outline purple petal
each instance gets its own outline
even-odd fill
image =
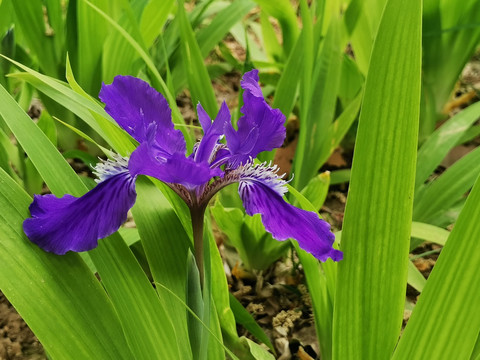
[[[180,130],[175,130],[171,118],[171,111],[165,98],[147,83],[140,79],[129,76],[116,76],[112,84],[108,85],[103,84],[99,97],[106,105],[104,110],[113,117],[118,124],[134,138],[141,143],[148,140],[154,141],[167,152],[171,154],[176,153],[185,153],[186,148],[185,141]]]
[[[199,102],[197,105],[197,111],[198,119],[200,123],[203,130],[204,134],[207,132],[210,127],[212,122],[209,116]]]
[[[68,251],[78,252],[91,250],[97,246],[97,241],[114,233],[126,219],[128,210],[133,206],[136,198],[134,179],[128,172],[121,172],[98,184],[95,188],[79,198],[68,195],[58,198],[53,195],[35,196],[33,203],[29,206],[32,217],[25,220],[23,226],[25,233],[30,240],[45,250],[62,256]]]
[[[191,158],[187,158],[181,154],[177,154],[171,155],[163,153],[143,142],[132,154],[129,163],[129,170],[132,176],[140,175],[146,175],[154,177],[164,182],[180,184],[190,188],[207,183],[212,177],[221,175],[222,172],[219,168],[211,169],[206,161],[198,163]]]
[[[241,86],[244,90],[249,92],[256,97],[263,98],[263,94],[260,87],[258,83],[259,80],[258,71],[257,69],[254,69],[250,71],[244,74],[244,75],[241,82]]]
[[[199,144],[195,154],[195,161],[200,162],[205,161],[211,163],[215,154],[214,151],[219,140],[223,136],[225,125],[231,121],[231,117],[230,112],[225,102],[223,102],[219,111],[212,125],[211,120],[208,115],[200,104],[198,104],[197,109],[198,117],[204,131],[204,135]]]
[[[226,140],[232,156],[229,162],[230,168],[236,168],[240,163],[244,164],[248,161],[250,157],[255,158],[261,151],[269,151],[282,145],[286,134],[286,130],[284,126],[285,117],[280,110],[271,108],[264,99],[260,88],[258,84],[258,70],[253,70],[245,74],[241,83],[243,89],[245,90],[243,96],[244,104],[241,110],[244,115],[239,119],[237,125],[239,130],[235,130],[230,122],[226,124],[225,130]]]
[[[247,213],[251,216],[258,213],[262,215],[262,221],[267,231],[271,233],[274,238],[281,241],[291,238],[296,239],[301,249],[310,253],[320,261],[326,261],[329,257],[336,261],[343,259],[343,253],[332,247],[335,237],[330,230],[330,224],[319,218],[316,213],[303,210],[295,207],[284,201],[282,196],[286,192],[285,183],[276,174],[276,169],[266,167],[262,165],[257,166],[243,167],[243,173],[240,177],[239,193]]]

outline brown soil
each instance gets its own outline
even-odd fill
[[[0,293],[0,360],[40,360],[47,359],[42,346],[23,320],[1,292]]]

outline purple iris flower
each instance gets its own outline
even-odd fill
[[[272,109],[264,99],[258,81],[258,70],[252,70],[244,75],[241,85],[244,90],[242,116],[237,123],[237,130],[232,126],[229,110],[224,102],[213,122],[199,103],[197,107],[198,117],[204,133],[203,138],[194,146],[192,154],[186,157],[186,143],[181,131],[175,129],[171,119],[171,111],[164,97],[142,80],[128,76],[116,76],[112,84],[102,86],[99,97],[106,105],[105,109],[126,132],[139,142],[138,148],[131,154],[130,158],[118,156],[97,165],[95,169],[98,185],[79,199],[68,194],[59,199],[53,195],[35,196],[30,208],[31,216],[23,222],[24,230],[29,239],[45,250],[57,254],[64,254],[68,251],[87,251],[96,247],[98,240],[115,232],[126,219],[128,210],[133,206],[136,198],[135,181],[138,175],[152,176],[166,183],[188,204],[194,222],[194,214],[203,216],[206,206],[215,193],[229,184],[239,183],[239,193],[248,215],[261,214],[264,226],[276,240],[296,239],[300,247],[324,262],[329,257],[336,261],[342,260],[342,252],[332,248],[334,237],[327,222],[320,219],[316,213],[296,208],[284,201],[283,196],[287,191],[286,182],[278,174],[278,167],[265,164],[255,164],[253,160],[261,151],[268,151],[281,146],[285,138],[284,115],[277,109]]]

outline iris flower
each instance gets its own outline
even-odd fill
[[[189,205],[195,234],[195,223],[203,225],[203,214],[208,203],[215,193],[229,184],[239,183],[238,191],[248,216],[260,213],[265,228],[276,239],[281,241],[292,238],[298,241],[300,247],[323,262],[329,257],[336,261],[342,260],[342,252],[333,248],[334,236],[330,230],[330,226],[315,213],[296,208],[282,198],[287,191],[286,182],[278,173],[278,168],[265,163],[257,164],[253,160],[261,151],[268,151],[281,146],[285,138],[284,115],[277,109],[272,109],[264,99],[258,81],[258,70],[252,70],[244,75],[240,86],[244,89],[242,115],[237,123],[237,130],[232,125],[229,110],[224,102],[213,122],[199,103],[197,107],[198,118],[204,133],[203,139],[196,143],[191,154],[186,157],[186,143],[181,131],[175,129],[171,119],[171,111],[165,98],[141,79],[128,76],[116,76],[112,84],[102,86],[99,97],[106,105],[105,110],[125,131],[138,141],[139,145],[129,158],[118,156],[97,165],[95,169],[98,185],[79,199],[68,194],[59,199],[53,195],[36,195],[30,207],[31,217],[24,221],[24,230],[29,239],[45,250],[57,254],[64,254],[69,251],[81,252],[96,248],[99,239],[106,237],[118,230],[127,217],[127,213],[136,201],[135,181],[138,175],[146,175],[159,179],[173,189]]]

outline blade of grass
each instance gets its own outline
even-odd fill
[[[344,253],[344,260],[338,263],[338,273],[334,312],[333,335],[333,358],[341,360],[352,359],[388,359],[394,350],[402,324],[407,270],[407,258],[410,234],[420,98],[421,34],[421,3],[415,0],[389,0],[385,8],[372,52],[369,71],[367,77],[355,148],[348,201],[346,206],[341,246]]]

